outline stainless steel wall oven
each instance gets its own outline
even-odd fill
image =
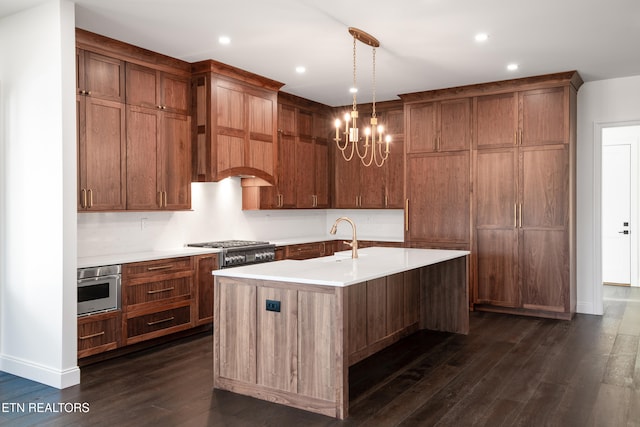
[[[103,312],[120,309],[121,307],[121,265],[104,266],[78,269],[77,294],[78,298],[77,311],[78,316],[86,315],[99,312]]]

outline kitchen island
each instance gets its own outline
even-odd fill
[[[427,329],[467,334],[469,326],[468,283],[468,251],[372,247],[360,250],[358,259],[352,259],[350,251],[331,256],[300,261],[287,260],[214,271],[215,281],[214,330],[214,387],[342,419],[348,416],[349,367],[419,329]]]

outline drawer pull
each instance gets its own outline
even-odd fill
[[[80,340],[84,340],[93,338],[105,335],[105,332],[103,331],[101,332],[92,334],[84,336],[78,337]]]
[[[176,288],[174,287],[169,287],[171,288],[167,288],[158,290],[151,290],[147,291],[147,294],[152,295],[150,294],[155,294],[165,292],[173,291]]]
[[[167,265],[165,265],[152,267],[148,267],[147,270],[148,271],[153,271],[164,270],[173,268],[173,265],[171,264]]]
[[[162,320],[160,320],[151,322],[147,322],[147,326],[152,326],[163,323],[168,322],[169,322],[175,319],[173,316]]]

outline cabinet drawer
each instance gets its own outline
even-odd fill
[[[188,305],[180,306],[165,310],[144,314],[127,319],[126,326],[128,344],[135,342],[160,336],[181,330],[191,328],[191,304]]]
[[[192,262],[191,257],[182,257],[180,258],[175,258],[163,259],[133,263],[128,263],[123,266],[123,272],[124,278],[130,279],[134,278],[155,276],[159,275],[192,270]]]
[[[164,280],[154,281],[132,281],[124,287],[125,299],[127,310],[135,309],[134,305],[155,302],[166,302],[191,298],[192,276],[191,272],[185,272],[176,274]]]
[[[286,246],[285,251],[285,259],[306,259],[319,257],[324,256],[326,251],[325,242],[316,242],[314,243],[292,245]]]
[[[78,342],[77,346],[78,352],[78,357],[80,358],[110,350],[117,348],[120,344],[119,336],[121,317],[120,311],[113,312],[91,316],[82,317],[78,319]]]

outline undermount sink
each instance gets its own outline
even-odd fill
[[[352,259],[352,253],[349,249],[349,251],[338,252],[330,256],[322,257],[317,259],[323,262],[340,262],[345,260]],[[365,254],[361,253],[360,252],[359,257],[360,258],[367,256],[366,252]]]

